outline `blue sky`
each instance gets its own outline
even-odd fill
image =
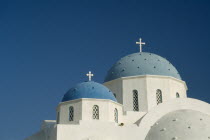
[[[188,93],[189,97],[196,98],[210,103],[210,94],[209,90],[210,76],[210,4],[209,0],[167,0],[163,1],[137,0],[117,0],[113,1],[109,0],[103,1],[86,0],[70,1],[45,0],[15,1],[10,0],[6,1],[0,1],[0,81],[1,109],[0,113],[1,117],[0,139],[5,140],[21,140],[38,130],[43,119],[55,119],[55,109],[58,104],[67,90],[77,83],[87,80],[86,74],[90,69],[95,75],[93,80],[102,83],[107,71],[117,60],[126,55],[140,51],[139,48],[135,43],[140,36],[147,44],[143,49],[143,51],[155,53],[167,58],[178,70],[182,77],[186,82],[189,88]]]

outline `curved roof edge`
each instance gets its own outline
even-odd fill
[[[210,115],[210,104],[207,103],[203,101],[191,98],[176,98],[178,99],[173,99],[168,102],[162,103],[155,107],[151,110],[142,118],[138,121],[135,123],[139,126],[140,130],[142,139],[145,139],[152,125],[156,122],[162,117],[167,114],[174,111],[187,109],[197,111],[205,114]]]

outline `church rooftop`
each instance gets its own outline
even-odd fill
[[[151,53],[144,52],[140,52],[138,53],[134,53],[126,56],[122,58],[114,64],[108,72],[106,76],[104,81],[107,82],[118,78],[131,76],[144,75],[153,75],[170,76],[181,80],[181,76],[179,74],[177,70],[169,61],[162,57],[158,55]]]
[[[111,100],[117,102],[117,101],[112,92],[106,87],[101,84],[98,83],[93,81],[89,81],[87,82],[83,82],[78,84],[70,89],[64,96],[62,100],[62,102],[83,98],[87,98],[102,99],[106,99]]]

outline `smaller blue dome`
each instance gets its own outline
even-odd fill
[[[62,100],[62,102],[83,98],[87,98],[102,99],[106,99],[111,100],[117,102],[117,101],[113,94],[108,88],[103,85],[96,82],[90,81],[86,82],[83,82],[78,84],[69,90],[64,96]]]

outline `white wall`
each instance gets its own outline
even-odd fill
[[[178,99],[173,99],[156,106],[147,113],[143,112],[134,112],[130,111],[126,112],[122,118],[125,123],[122,127],[118,124],[111,121],[97,121],[87,120],[82,120],[77,124],[58,124],[54,126],[50,125],[51,127],[47,124],[43,126],[41,131],[30,137],[25,140],[130,140],[128,139],[135,140],[144,140],[151,127],[155,122],[168,113],[178,110],[186,109],[198,111],[208,115],[210,115],[210,105],[207,103],[198,100],[186,98],[182,98]],[[101,103],[99,106],[103,105],[108,106],[112,106],[108,109],[112,110],[116,107],[119,107],[118,104],[111,101],[105,101],[105,104]],[[84,100],[88,102],[84,103],[88,106],[87,107],[91,106],[95,103],[101,102],[100,101],[92,102],[90,100],[82,99],[79,101]],[[113,116],[110,114],[104,118],[108,119],[113,120]],[[50,121],[51,124],[54,121]],[[62,105],[59,106],[62,108]],[[66,105],[67,103],[63,103]],[[47,123],[48,121],[44,121]]]
[[[148,110],[149,110],[154,107],[157,106],[156,97],[156,93],[157,89],[160,89],[162,92],[162,98],[163,102],[166,102],[172,99],[175,99],[176,97],[176,95],[177,91],[180,95],[180,98],[186,98],[187,96],[187,92],[186,94],[187,88],[185,82],[174,78],[168,77],[152,76],[148,76],[144,79],[146,79],[147,96]]]
[[[123,104],[123,100],[122,89],[123,88],[122,85],[122,80],[118,79],[117,80],[113,80],[109,82],[104,83],[105,86],[109,88],[112,92],[116,94],[116,98],[118,103]]]
[[[68,124],[79,123],[79,122],[82,118],[82,102],[79,100],[71,100],[73,101],[62,102],[58,105],[56,113],[57,111],[57,115],[59,111],[59,124]],[[74,110],[74,121],[69,121],[69,107],[72,106],[73,106]]]
[[[139,111],[142,112],[146,112],[148,109],[148,105],[146,101],[147,101],[147,88],[144,87],[148,86],[146,84],[146,78],[132,77],[133,78],[128,78],[122,79],[123,88],[122,92],[123,96],[123,102],[124,110],[127,111],[133,111],[133,90],[137,90],[138,92],[138,97]]]
[[[56,122],[50,121],[45,121],[46,124],[42,124],[42,130],[25,140],[67,140],[71,139],[76,140],[126,140],[130,139],[137,140],[144,140],[146,135],[149,130],[151,125],[159,118],[164,115],[164,112],[171,111],[175,109],[189,108],[196,109],[201,108],[205,106],[204,113],[208,107],[209,110],[209,106],[205,105],[197,100],[195,104],[192,100],[188,101],[186,93],[187,89],[186,83],[182,81],[175,78],[164,76],[144,75],[146,76],[141,76],[127,77],[121,78],[104,83],[111,91],[117,95],[117,99],[119,103],[110,100],[100,99],[90,99],[84,98],[70,101],[62,102],[59,104],[56,111],[60,113],[59,120],[59,124],[52,126],[48,127],[50,123],[52,124]],[[133,112],[133,90],[138,90],[139,112]],[[156,92],[157,88],[161,90],[163,95],[163,103],[157,106],[156,99]],[[92,115],[94,105],[99,105],[99,120],[93,120]],[[69,121],[69,109],[70,105],[74,107],[74,121]],[[118,123],[115,123],[114,118],[114,109],[117,108],[118,112]],[[175,99],[177,91],[180,95],[180,99]],[[121,123],[125,124],[122,126],[118,125]],[[177,102],[173,101],[173,99],[178,100]],[[124,105],[118,104],[120,103]]]
[[[129,124],[127,125],[132,124],[138,124],[136,123],[140,120],[139,119],[143,117],[147,112],[138,112],[134,111],[136,112],[132,111],[128,111],[124,112],[123,118],[123,122],[125,125]]]
[[[81,98],[83,99],[79,99],[60,103],[57,108],[57,112],[60,112],[60,119],[59,124],[75,124],[80,122],[78,121],[103,121],[114,122],[114,113],[115,107],[118,111],[118,121],[119,123],[123,121],[122,119],[123,113],[122,105],[113,101],[104,99],[95,99]],[[95,105],[99,106],[99,120],[94,120],[92,116],[93,114],[93,106]],[[73,105],[75,114],[74,115],[74,121],[69,121],[69,107]]]
[[[111,124],[113,123],[101,122],[94,122],[90,123],[86,123],[79,125],[65,125],[59,124],[57,127],[58,131],[58,135],[57,140],[131,140],[139,140],[141,134],[140,133],[137,125],[121,126]]]
[[[111,91],[117,94],[117,100],[122,102],[125,111],[132,111],[133,109],[133,90],[137,90],[138,91],[139,111],[142,112],[146,112],[157,105],[156,98],[156,90],[159,89],[162,91],[163,97],[163,102],[176,98],[176,92],[180,93],[180,98],[185,98],[187,97],[186,90],[187,92],[187,87],[185,82],[172,77],[165,76],[149,75],[146,75],[142,76],[138,76],[124,77],[117,79],[104,83],[104,85],[108,87]]]

